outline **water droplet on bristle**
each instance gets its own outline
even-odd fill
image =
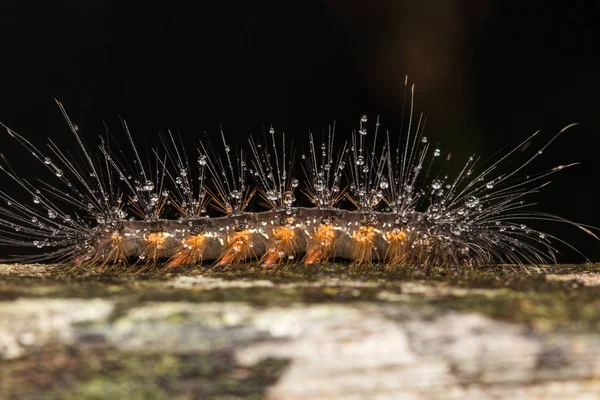
[[[465,203],[466,207],[471,208],[473,208],[479,204],[479,200],[477,197],[473,196],[469,196],[465,201]]]
[[[144,184],[142,188],[145,191],[151,191],[153,190],[155,186],[153,182],[149,180],[147,180]]]

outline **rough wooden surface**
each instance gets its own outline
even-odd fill
[[[0,398],[133,399],[259,398],[280,399],[389,399],[532,399],[600,399],[600,265],[564,265],[541,267],[494,267],[475,270],[453,269],[440,270],[409,268],[391,272],[375,267],[354,271],[347,265],[330,264],[316,267],[293,266],[266,271],[249,265],[218,271],[202,268],[175,271],[169,274],[95,274],[89,271],[70,271],[64,266],[0,265]]]

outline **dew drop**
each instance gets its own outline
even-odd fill
[[[147,180],[144,184],[142,188],[145,191],[151,191],[153,190],[155,186],[153,182],[149,180]]]
[[[278,195],[277,191],[273,190],[268,190],[266,193],[268,199],[272,201],[274,201],[278,199]]]
[[[465,203],[466,207],[471,208],[473,208],[479,204],[479,200],[477,197],[473,196],[469,196],[466,200]]]
[[[436,179],[432,181],[431,187],[435,190],[437,190],[441,188],[443,184],[439,179]]]

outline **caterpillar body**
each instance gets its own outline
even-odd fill
[[[304,178],[295,173],[295,156],[284,135],[271,128],[264,142],[249,138],[249,156],[242,150],[233,152],[221,131],[222,151],[217,154],[207,142],[200,140],[197,157],[191,159],[173,133],[162,136],[162,147],[141,155],[126,124],[122,123],[134,157],[129,161],[120,149],[113,150],[110,137],[101,140],[97,153],[88,150],[76,125],[70,120],[62,104],[57,102],[74,136],[83,161],[77,164],[69,153],[50,140],[46,154],[25,138],[3,124],[8,134],[24,146],[56,180],[31,183],[13,170],[3,155],[1,169],[32,197],[31,203],[17,201],[12,195],[0,190],[0,244],[36,249],[16,258],[22,261],[71,262],[79,266],[118,268],[133,265],[141,269],[195,265],[207,261],[224,266],[257,260],[267,268],[291,262],[320,263],[336,258],[349,259],[354,266],[368,266],[377,261],[395,269],[404,265],[467,266],[496,263],[551,263],[557,261],[555,244],[568,242],[530,226],[529,221],[542,220],[568,223],[595,237],[590,227],[529,209],[525,198],[547,184],[544,178],[571,165],[563,165],[522,178],[518,173],[573,124],[563,128],[522,165],[500,175],[496,171],[510,156],[537,135],[537,131],[487,167],[478,169],[480,158],[471,156],[453,179],[436,171],[440,153],[423,134],[425,118],[413,118],[414,85],[408,98],[401,139],[379,129],[379,118],[372,124],[366,115],[360,117],[359,126],[346,144],[338,145],[332,127],[320,142],[310,135],[308,152],[300,157]],[[309,200],[313,207],[298,206],[297,196]]]

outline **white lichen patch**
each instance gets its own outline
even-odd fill
[[[340,279],[334,277],[324,278],[321,280],[313,282],[308,282],[304,281],[300,282],[282,283],[261,279],[237,279],[233,280],[203,276],[179,276],[168,282],[166,286],[179,289],[208,290],[222,289],[253,288],[258,287],[284,289],[330,287],[369,288],[375,288],[381,286],[381,282],[371,281],[364,281]]]
[[[179,276],[172,280],[167,285],[174,288],[181,289],[210,290],[217,289],[240,288],[263,287],[274,287],[273,283],[267,280],[228,280],[217,278],[202,276]]]
[[[90,324],[104,321],[113,311],[114,305],[113,301],[98,299],[89,300],[77,299],[19,299],[11,302],[0,302],[0,359],[13,359],[27,354],[30,348],[40,347],[54,341],[69,345],[76,340],[74,324]]]
[[[19,275],[23,276],[32,275],[41,275],[47,273],[52,269],[53,265],[43,264],[22,264],[17,263],[13,264],[0,264],[0,275]]]
[[[402,302],[414,300],[416,296],[424,296],[430,298],[434,298],[451,296],[455,297],[480,296],[490,298],[507,294],[509,290],[504,288],[496,289],[484,288],[486,289],[470,288],[463,288],[435,282],[403,282],[398,284],[400,292],[396,292],[387,290],[381,290],[376,297],[379,300],[393,302]]]
[[[572,274],[550,274],[546,275],[546,279],[552,281],[569,281],[580,282],[587,286],[600,286],[600,273],[576,273]]]

